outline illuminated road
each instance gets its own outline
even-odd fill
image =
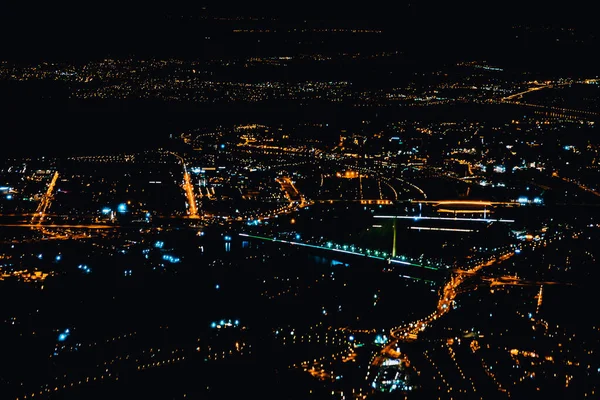
[[[564,181],[565,182],[575,185],[580,188],[580,189],[595,195],[595,196],[600,197],[600,193],[574,180],[568,178],[562,177],[559,176],[557,172],[553,172],[552,176],[560,179]]]
[[[539,86],[535,86],[528,89],[502,98],[501,101],[508,101],[539,90],[547,88],[552,88],[556,87],[569,86],[575,83],[583,83],[587,84],[596,83],[599,79],[585,79],[581,81],[560,83],[550,82],[542,84],[535,83]]]
[[[41,228],[66,228],[97,229],[115,229],[119,226],[111,225],[88,225],[66,224],[43,224],[38,223],[37,226]],[[31,227],[31,224],[23,223],[20,224],[16,223],[14,224],[0,224],[1,227]]]
[[[428,316],[418,320],[393,329],[389,332],[392,339],[381,351],[383,355],[388,355],[392,356],[396,353],[395,350],[398,346],[398,342],[404,340],[413,340],[417,339],[417,335],[424,330],[435,321],[450,311],[453,307],[455,299],[458,293],[458,289],[470,275],[475,274],[483,268],[505,260],[511,258],[516,253],[512,252],[500,257],[478,264],[467,270],[463,270],[464,274],[453,274],[449,280],[440,291],[440,296],[435,310]],[[382,360],[382,356],[376,358],[377,363]]]
[[[302,208],[310,204],[309,203],[302,194],[298,191],[293,182],[289,177],[276,178],[276,181],[280,184],[282,188],[286,193],[286,197],[290,203],[288,208],[294,208],[297,206]]]
[[[511,223],[515,222],[514,220],[502,219],[480,218],[472,218],[450,217],[433,217],[425,216],[403,215],[397,215],[393,216],[385,215],[377,215],[373,218],[388,219],[408,219],[416,221],[423,220],[434,220],[457,221],[484,222],[494,222]]]
[[[191,182],[190,175],[187,169],[186,164],[184,158],[177,154],[170,151],[170,154],[174,155],[181,161],[183,168],[184,172],[183,176],[184,180],[182,187],[186,193],[186,197],[189,208],[188,211],[188,217],[194,219],[199,219],[197,204],[193,189],[193,185]]]
[[[53,196],[53,192],[58,178],[60,174],[56,171],[53,176],[48,186],[46,193],[42,197],[38,206],[36,210],[36,214],[31,218],[31,224],[35,224],[37,218],[37,223],[38,225],[42,223],[45,217],[47,210],[49,207]]]
[[[514,202],[498,202],[494,201],[472,200],[412,200],[411,202],[416,204],[421,203],[421,204],[444,205],[460,205],[483,206],[501,205],[510,206],[520,206],[522,203]]]
[[[560,85],[556,85],[552,83],[548,84],[547,84],[539,86],[535,86],[523,91],[507,96],[501,99],[503,101],[508,101],[536,91],[546,88],[551,88],[555,86],[562,86]],[[567,84],[563,84],[561,85],[565,85]]]
[[[320,203],[331,204],[336,203],[343,202],[341,203],[347,202],[352,203],[369,204],[392,205],[393,201],[392,200],[372,199],[320,199],[313,202]]]
[[[506,285],[519,286],[523,286],[556,285],[572,285],[571,283],[567,283],[551,281],[545,281],[541,282],[537,281],[528,281],[524,280],[514,277],[506,276],[508,277],[490,278],[481,278],[485,281],[490,282],[490,286],[502,286]]]
[[[398,177],[388,177],[383,175],[377,171],[373,170],[369,168],[362,167],[358,167],[358,171],[359,170],[364,173],[372,174],[376,176],[393,189],[392,185],[389,182],[394,179],[402,183],[402,184],[410,186],[422,195],[424,199],[427,199],[427,195],[421,188],[410,182]],[[395,198],[398,199],[398,194],[394,188]],[[356,167],[351,166],[352,169]]]
[[[278,209],[267,211],[253,215],[252,219],[260,221],[279,215],[289,214],[294,211],[308,206],[314,203],[314,202],[305,198],[302,193],[299,192],[289,177],[276,178],[276,181],[280,184],[282,189],[286,192],[286,197],[289,202],[286,206],[279,207]]]

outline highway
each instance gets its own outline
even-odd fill
[[[90,224],[83,225],[73,224],[44,224],[38,223],[36,226],[40,228],[71,228],[94,229],[115,229],[119,226],[112,225]],[[31,227],[31,224],[23,223],[16,223],[12,224],[9,223],[5,224],[0,224],[0,227]]]
[[[184,158],[177,154],[172,152],[169,153],[173,155],[178,158],[181,162],[183,167],[183,175],[184,181],[182,187],[185,191],[188,207],[188,217],[194,219],[198,219],[199,217],[198,210],[191,180]]]
[[[60,174],[56,171],[53,176],[48,186],[46,193],[42,197],[34,215],[31,220],[31,224],[35,224],[37,218],[37,223],[38,225],[42,223],[46,215],[46,213],[50,205],[53,196],[53,192],[58,178]]]
[[[548,84],[541,85],[539,86],[535,86],[528,89],[502,98],[501,100],[504,101],[508,101],[536,91],[546,88],[551,88],[555,86],[562,86],[551,83]],[[561,85],[565,85],[567,84],[563,84]]]

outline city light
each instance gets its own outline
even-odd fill
[[[78,267],[78,269],[82,270],[85,274],[89,274],[91,271],[91,270],[87,265],[81,264]]]
[[[58,340],[59,342],[63,342],[66,341],[66,340],[70,334],[70,330],[68,328],[58,335]]]

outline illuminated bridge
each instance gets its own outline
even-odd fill
[[[386,261],[390,264],[395,264],[408,266],[438,271],[450,268],[450,266],[445,265],[440,262],[420,259],[416,259],[405,256],[396,256],[382,251],[360,248],[353,245],[342,245],[329,242],[325,244],[316,244],[304,243],[299,241],[295,241],[258,236],[242,233],[238,236],[254,239],[279,243],[328,251]]]

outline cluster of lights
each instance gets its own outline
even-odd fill
[[[58,339],[59,342],[63,342],[67,339],[70,334],[70,330],[69,329],[65,329],[62,333],[59,334]]]
[[[533,198],[535,199],[530,200],[529,198],[522,196],[517,199],[517,202],[521,204],[533,203],[534,204],[542,204],[542,199],[538,197]]]
[[[165,254],[162,258],[164,258],[162,259],[171,263],[179,263],[181,258],[170,255]]]
[[[82,270],[84,273],[88,274],[92,271],[91,270],[87,265],[82,264],[78,266],[78,269]]]
[[[386,335],[377,335],[374,341],[374,343],[379,345],[383,345],[387,343],[388,339]]]
[[[229,320],[221,320],[218,322],[212,322],[211,324],[211,328],[216,329],[218,329],[230,327],[238,327],[239,325],[239,320],[234,320],[233,322],[230,318]]]

